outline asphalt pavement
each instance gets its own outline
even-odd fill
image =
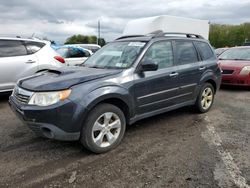
[[[120,146],[108,153],[97,155],[87,151],[77,142],[65,142],[55,141],[38,137],[12,113],[8,105],[8,95],[0,95],[0,187],[134,187],[213,187],[244,187],[249,188],[250,180],[250,92],[247,88],[222,88],[217,94],[215,102],[211,110],[205,114],[197,114],[191,107],[187,107],[146,119],[128,127],[124,138]]]

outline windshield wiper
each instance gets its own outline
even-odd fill
[[[86,67],[91,68],[102,69],[106,69],[103,67],[98,66],[94,65],[96,66],[88,66]]]
[[[236,58],[230,59],[226,59],[220,58],[217,60],[230,60],[241,61],[239,60],[246,61],[250,61],[250,60],[246,59]]]
[[[250,61],[247,59],[236,58],[232,60],[236,60],[237,62],[237,60],[246,61]]]

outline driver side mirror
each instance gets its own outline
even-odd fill
[[[158,68],[158,64],[157,62],[150,59],[145,59],[145,60],[141,62],[141,66],[140,70],[143,71],[156,71]]]

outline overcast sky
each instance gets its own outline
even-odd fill
[[[210,20],[211,23],[238,24],[245,22],[250,22],[250,0],[176,0],[94,0],[83,0],[79,1],[67,0],[0,0],[0,36],[16,36],[29,37],[34,33],[38,36],[47,37],[52,40],[62,43],[70,36],[74,34],[97,35],[97,21],[101,20],[101,37],[104,37],[108,42],[121,35],[126,24],[129,20],[139,18],[160,15],[168,15],[185,17]]]

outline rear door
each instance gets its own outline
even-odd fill
[[[17,40],[1,40],[0,43],[0,91],[9,90],[13,89],[14,86],[19,79],[34,74],[37,70],[38,65],[36,56],[33,54],[29,55],[27,50],[23,41]]]
[[[197,92],[199,82],[202,74],[205,70],[205,68],[200,61],[200,58],[198,53],[192,41],[190,40],[175,40],[174,45],[176,60],[177,65],[178,63],[179,73],[179,92],[178,94],[179,96],[177,100],[178,103],[182,103],[187,102],[196,98],[196,90]]]
[[[159,67],[157,71],[146,71],[135,74],[134,93],[137,109],[137,113],[142,114],[155,111],[175,105],[176,103],[175,99],[177,95],[178,91],[178,79],[177,66],[174,65],[174,60],[172,46],[172,41],[159,41],[152,44],[146,52],[141,62],[143,62],[146,58],[157,62]]]

